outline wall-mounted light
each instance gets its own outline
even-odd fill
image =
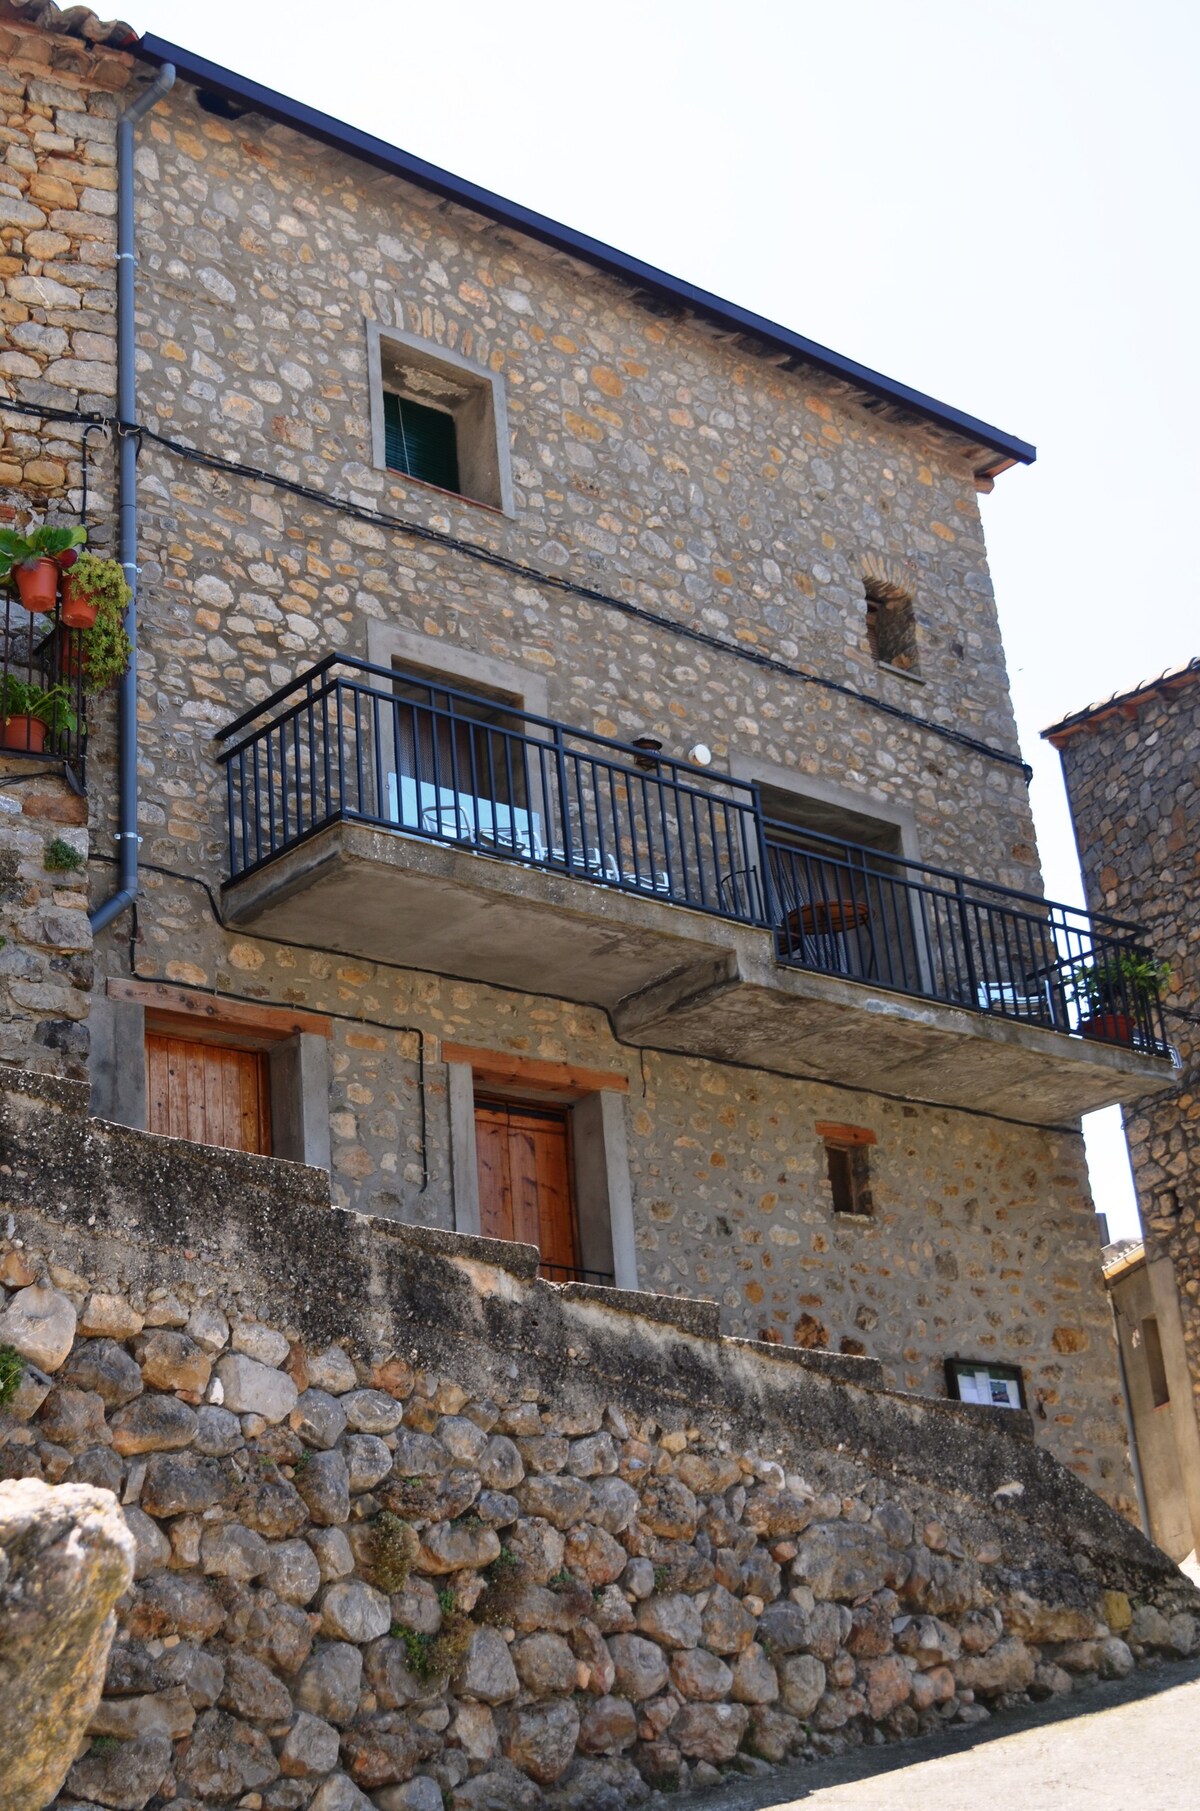
[[[661,740],[651,736],[641,736],[633,738],[632,745],[636,748],[645,752],[635,757],[635,763],[640,769],[653,770],[657,765],[657,761],[653,758],[662,751],[663,744]]]
[[[712,750],[706,745],[702,743],[697,743],[688,750],[687,758],[692,764],[702,767],[711,765],[713,758]]]

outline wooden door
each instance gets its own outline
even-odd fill
[[[555,1281],[571,1280],[579,1268],[578,1230],[571,1181],[571,1156],[567,1113],[497,1102],[477,1101],[475,1119],[482,1235],[537,1245],[542,1255],[542,1272]]]
[[[268,1065],[266,1053],[148,1031],[145,1038],[146,1056],[148,1129],[154,1133],[227,1148],[269,1154],[271,1149]]]

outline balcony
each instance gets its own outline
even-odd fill
[[[226,919],[279,938],[603,1007],[625,1041],[1048,1123],[1173,1085],[1172,1064],[1145,950],[1134,927],[766,819],[755,787],[411,673],[330,656],[220,733],[230,816]]]

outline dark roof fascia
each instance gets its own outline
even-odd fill
[[[905,408],[974,443],[983,445],[1004,456],[989,469],[1036,460],[1035,446],[811,341],[793,331],[403,151],[379,139],[148,33],[133,47],[137,55],[154,64],[172,63],[183,79],[225,97],[524,234],[737,331],[753,334],[810,364],[892,404]]]

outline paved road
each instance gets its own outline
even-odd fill
[[[866,1750],[820,1765],[782,1770],[771,1779],[725,1786],[706,1794],[672,1802],[677,1811],[827,1811],[996,1811],[1112,1811],[1112,1807],[1136,1807],[1136,1811],[1195,1811],[1200,1802],[1200,1662],[1194,1660],[1143,1672],[1121,1682],[1101,1686],[1066,1703],[1061,1700],[931,1740]]]

